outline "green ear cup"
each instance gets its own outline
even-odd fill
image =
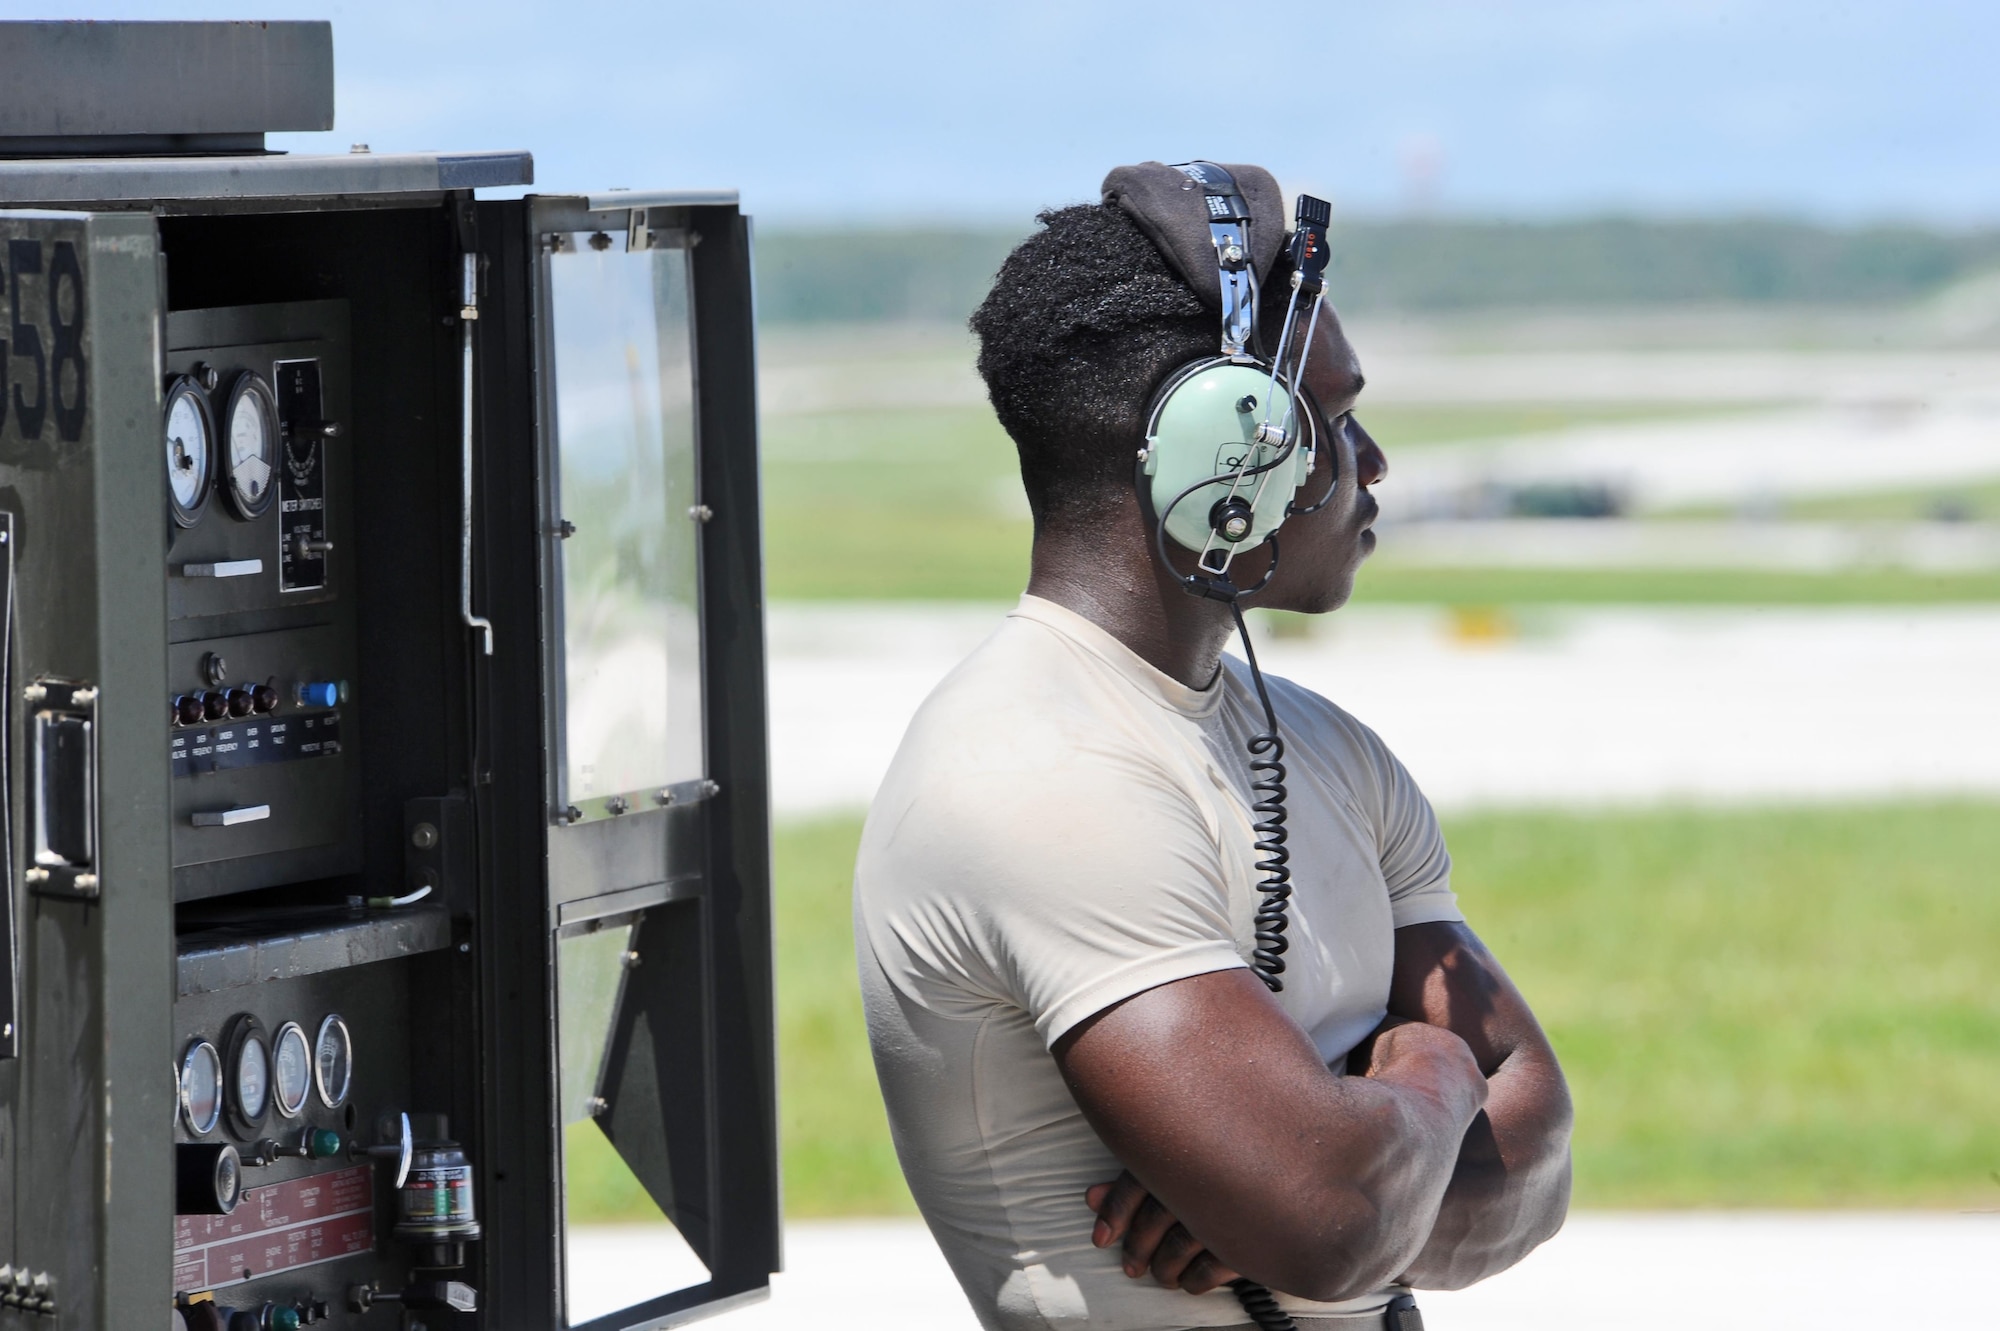
[[[1274,386],[1268,369],[1219,359],[1194,369],[1169,386],[1153,414],[1142,469],[1156,522],[1164,514],[1166,534],[1183,547],[1200,552],[1214,542],[1236,554],[1260,544],[1281,525],[1298,488],[1307,478],[1310,458],[1279,380],[1277,403],[1266,402]],[[1222,538],[1211,524],[1233,497],[1237,520],[1248,517],[1248,529],[1234,541]],[[1232,477],[1240,468],[1266,465],[1284,454],[1284,462],[1267,472],[1249,476],[1233,486],[1226,479],[1197,489],[1174,503],[1188,488],[1211,477]],[[1272,425],[1281,427],[1293,446],[1254,442],[1258,426],[1268,418]]]

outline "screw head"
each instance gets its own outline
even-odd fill
[[[439,834],[436,826],[428,822],[420,822],[411,831],[411,841],[413,846],[421,850],[430,850],[438,844]]]

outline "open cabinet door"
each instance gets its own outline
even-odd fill
[[[540,551],[548,957],[553,989],[547,1098],[561,1325],[598,1331],[669,1325],[763,1293],[779,1256],[763,632],[748,225],[729,196],[616,194],[591,198],[535,197],[517,206],[530,278]]]

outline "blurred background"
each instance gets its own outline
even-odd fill
[[[734,185],[757,216],[788,1212],[799,1218],[909,1215],[869,1065],[851,959],[847,891],[862,812],[912,709],[1021,590],[1030,532],[1009,445],[986,406],[963,321],[1039,208],[1090,199],[1110,165],[1149,158],[1254,161],[1335,203],[1333,293],[1369,374],[1359,414],[1390,456],[1378,550],[1350,608],[1321,621],[1262,619],[1271,661],[1375,725],[1443,810],[1463,905],[1542,1014],[1575,1085],[1579,1207],[2000,1211],[2000,201],[1998,9],[1974,3],[1451,3],[1429,0],[1238,11],[1193,3],[606,5],[271,3],[198,15],[332,17],[337,39],[339,134],[279,136],[290,150],[529,147],[541,190]],[[96,17],[197,17],[180,5],[92,3]],[[596,1221],[631,1220],[645,1205],[607,1181]]]

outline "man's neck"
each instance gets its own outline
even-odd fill
[[[1160,671],[1190,687],[1205,688],[1214,680],[1223,649],[1234,628],[1226,605],[1189,595],[1171,573],[1161,569],[1152,554],[1149,537],[1136,510],[1114,516],[1100,529],[1083,536],[1068,532],[1046,532],[1036,535],[1027,593],[1055,603],[1091,621]]]

